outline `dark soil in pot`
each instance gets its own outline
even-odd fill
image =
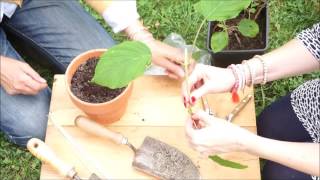
[[[124,91],[126,87],[117,89],[112,89],[105,87],[100,86],[92,83],[89,81],[93,78],[96,65],[97,65],[98,59],[97,57],[90,59],[84,63],[80,65],[72,78],[71,83],[71,90],[74,95],[83,101],[91,103],[101,103],[109,101],[113,99],[119,95]]]
[[[232,29],[228,31],[229,35],[229,41],[228,46],[224,49],[227,50],[241,50],[258,49],[262,49],[266,47],[264,35],[263,31],[264,25],[265,23],[261,13],[256,20],[256,21],[259,26],[259,32],[256,37],[253,38],[245,37],[238,31],[236,30],[232,30]],[[237,18],[231,19],[226,21],[226,23],[229,27],[236,26],[237,26],[242,19],[247,18],[248,18],[248,13],[246,13],[242,12]],[[222,31],[222,29],[216,25],[215,24],[212,28],[212,32],[217,32]],[[251,16],[253,16],[252,13]]]

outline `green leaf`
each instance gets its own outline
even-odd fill
[[[133,80],[137,77],[143,74],[146,68],[150,65],[151,61],[151,51],[144,43],[136,41],[127,41],[113,47],[108,50],[101,56],[95,69],[95,73],[92,82],[93,82],[99,85],[108,87],[112,89],[120,88],[126,86]]]
[[[211,48],[212,48],[214,52],[219,52],[225,48],[228,44],[229,39],[228,34],[226,31],[221,31],[223,32],[217,32],[213,33],[212,37],[211,38]]]
[[[243,165],[239,163],[227,160],[224,159],[216,155],[212,156],[209,156],[209,158],[220,165],[227,167],[238,169],[244,169],[248,167],[247,165]]]
[[[254,21],[249,19],[243,19],[239,22],[238,29],[242,35],[248,37],[252,38],[256,37],[256,36],[259,32],[259,28],[258,24]]]
[[[194,5],[195,11],[203,15],[208,21],[225,21],[225,20],[237,17],[241,11],[245,9],[250,5],[251,1],[252,0],[200,0],[199,2]]]

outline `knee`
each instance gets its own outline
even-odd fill
[[[15,144],[25,147],[29,139],[33,138],[37,138],[43,140],[45,139],[46,130],[47,126],[47,120],[45,116],[39,117],[34,116],[26,115],[26,117],[19,120],[22,123],[17,123],[15,127],[8,131],[6,133],[10,141],[11,141]],[[32,119],[34,119],[37,118],[37,122],[32,121]]]
[[[271,117],[272,115],[272,111],[271,107],[267,107],[263,112],[261,112],[257,119],[257,131],[258,135],[265,137],[267,137],[270,133],[270,132],[273,128],[272,129],[273,123],[273,118]]]

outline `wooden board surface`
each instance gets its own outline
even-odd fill
[[[243,153],[235,152],[221,155],[222,157],[248,165],[248,169],[240,170],[223,167],[202,156],[189,147],[188,143],[185,137],[184,124],[186,116],[186,112],[181,101],[180,90],[180,82],[174,81],[161,76],[145,76],[136,80],[134,86],[134,90],[129,102],[127,111],[120,121],[108,126],[108,128],[122,133],[129,138],[130,142],[138,148],[146,136],[150,136],[172,145],[188,155],[199,168],[202,179],[260,179],[260,170],[258,157]],[[133,153],[128,147],[114,144],[110,141],[95,137],[84,132],[74,126],[73,120],[75,116],[83,113],[72,104],[66,92],[63,75],[56,75],[54,81],[49,118],[62,125],[76,140],[83,148],[86,154],[91,157],[91,162],[84,163],[90,167],[98,166],[100,170],[98,174],[102,175],[106,178],[117,179],[150,179],[151,177],[139,172],[132,168]],[[49,122],[46,139],[46,143],[51,147],[60,158],[69,163],[75,165],[76,169],[81,177],[85,178],[89,176],[89,172],[77,157],[73,149],[56,129]],[[210,107],[221,117],[225,117],[232,109],[236,105],[231,102],[230,94],[218,94],[208,96]],[[238,124],[251,131],[256,133],[254,104],[251,100],[244,110],[235,118],[234,123]],[[43,164],[41,170],[41,179],[62,179],[52,167],[47,164]],[[252,88],[247,88],[244,93],[245,94],[253,92]]]

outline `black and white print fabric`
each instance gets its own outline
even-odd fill
[[[320,23],[316,23],[318,24],[313,25],[313,27],[305,30],[298,34],[296,38],[303,42],[303,43],[305,46],[313,55],[319,62],[320,64]]]
[[[315,143],[320,143],[320,78],[309,81],[306,82],[293,91],[291,95],[291,104],[296,115]],[[320,23],[316,23],[312,28],[307,29],[303,31],[297,35],[297,39],[303,42],[304,46],[308,49],[319,63],[320,68]],[[316,176],[312,176],[312,180],[320,180],[320,177]]]

